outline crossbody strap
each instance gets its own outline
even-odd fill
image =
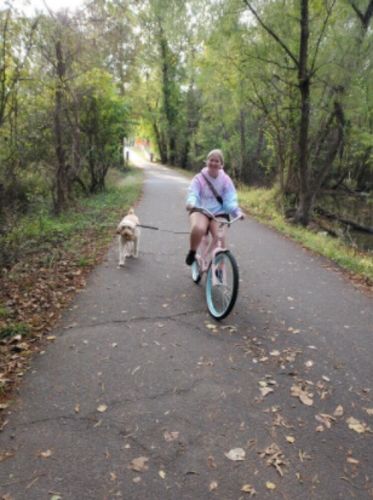
[[[218,202],[222,205],[223,205],[223,199],[218,193],[213,185],[207,177],[201,171],[201,174],[205,180],[207,184],[216,198]]]

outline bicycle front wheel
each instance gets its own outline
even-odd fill
[[[237,262],[232,254],[228,251],[224,251],[216,254],[207,274],[205,292],[207,305],[209,312],[215,319],[220,320],[226,317],[230,313],[234,306],[238,295],[239,283],[239,274]]]

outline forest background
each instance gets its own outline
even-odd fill
[[[109,168],[123,168],[123,144],[131,144],[136,136],[145,138],[162,163],[192,171],[200,170],[207,151],[218,146],[224,150],[227,170],[237,183],[270,188],[278,210],[297,224],[307,226],[314,220],[338,219],[353,228],[372,234],[373,130],[372,0],[164,0],[92,0],[73,12],[63,11],[24,15],[8,2],[0,11],[0,265],[10,267],[22,252],[25,228],[21,223],[25,216],[40,219],[47,212],[59,217],[78,199],[104,191]],[[332,226],[326,225],[327,232],[339,234]]]
[[[0,408],[7,408],[1,401],[24,373],[31,354],[55,337],[49,333],[75,293],[84,286],[88,271],[102,259],[112,241],[116,223],[141,192],[141,173],[124,162],[124,148],[136,143],[145,146],[143,152],[168,165],[192,174],[200,169],[208,151],[219,146],[225,153],[225,168],[239,187],[240,203],[252,213],[353,272],[358,286],[373,282],[372,244],[373,124],[373,0],[90,0],[74,11],[48,11],[26,15],[10,0],[0,6]],[[342,239],[353,245],[350,249],[338,242]]]

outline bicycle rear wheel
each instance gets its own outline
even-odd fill
[[[238,295],[239,283],[239,274],[237,262],[232,254],[228,251],[216,253],[213,264],[211,264],[206,277],[206,288],[205,288],[207,307],[211,316],[218,320],[225,318],[230,313],[234,306]],[[215,277],[212,275],[215,271]]]

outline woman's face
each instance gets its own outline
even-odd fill
[[[207,166],[209,175],[215,178],[219,175],[219,171],[222,167],[221,159],[220,159],[219,155],[216,154],[212,154],[207,160]]]

